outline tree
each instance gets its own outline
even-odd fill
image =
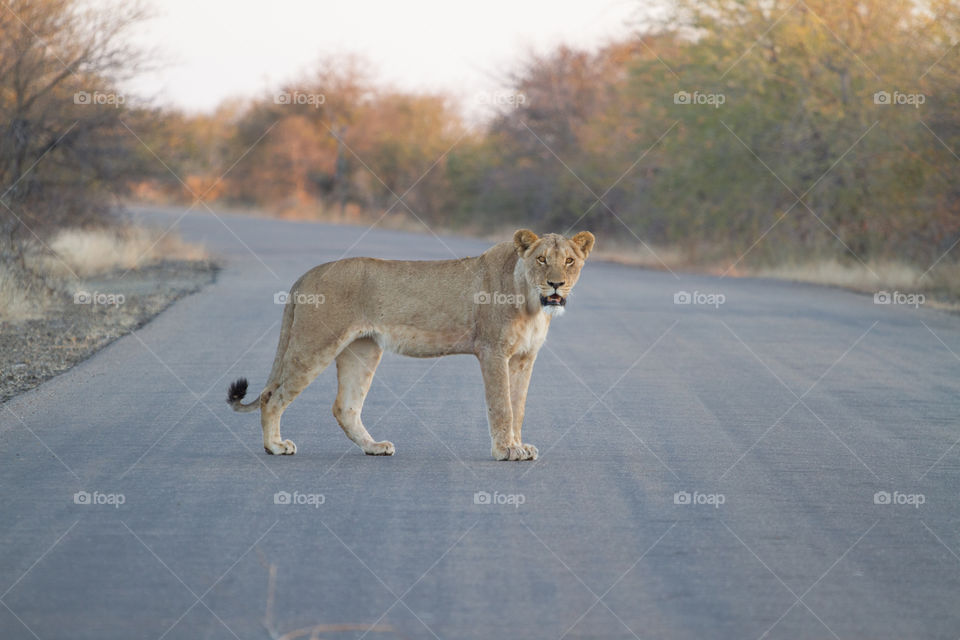
[[[136,69],[139,57],[121,40],[126,29],[144,15],[136,5],[124,4],[96,10],[74,0],[11,0],[0,7],[0,214],[0,229],[6,252],[17,247],[17,238],[43,234],[45,230],[65,223],[77,224],[103,214],[108,206],[107,194],[122,188],[123,177],[129,173],[135,140],[122,125],[125,97],[114,88],[117,80]]]

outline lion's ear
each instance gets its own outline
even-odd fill
[[[515,232],[514,239],[515,248],[518,254],[522,256],[538,239],[538,236],[533,232],[527,229],[520,229]]]
[[[584,259],[588,256],[595,244],[595,236],[588,231],[581,231],[571,238],[571,242],[578,247],[583,254]]]

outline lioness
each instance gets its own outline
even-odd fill
[[[497,244],[480,256],[441,261],[389,261],[370,258],[350,258],[320,265],[307,272],[294,284],[284,309],[278,348],[268,381],[256,400],[242,404],[249,383],[242,377],[229,386],[227,401],[236,412],[261,411],[264,448],[268,454],[296,454],[294,442],[281,439],[279,424],[284,410],[335,358],[339,387],[332,412],[346,435],[368,455],[393,455],[396,449],[390,441],[374,441],[360,420],[362,407],[384,348],[412,357],[435,357],[452,354],[473,354],[479,359],[484,383],[493,457],[498,460],[535,460],[539,450],[520,440],[527,391],[533,364],[546,337],[551,317],[561,314],[596,238],[585,230],[568,239],[554,233],[541,238],[526,228],[514,233],[513,241]]]

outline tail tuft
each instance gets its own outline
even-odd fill
[[[245,396],[248,389],[248,382],[246,378],[239,378],[228,386],[228,392],[227,401],[233,410],[241,413],[256,411],[259,409],[261,400],[259,396],[249,403],[244,405],[241,401]]]
[[[228,391],[227,402],[232,405],[241,401],[245,397],[248,387],[248,382],[246,378],[240,378],[229,385]]]

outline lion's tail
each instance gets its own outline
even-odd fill
[[[279,342],[272,369],[263,389],[256,399],[245,405],[240,401],[245,397],[248,387],[248,382],[244,377],[233,382],[228,389],[227,403],[237,412],[251,412],[259,409],[261,400],[267,401],[279,386],[284,357],[289,343],[294,313],[296,305],[294,300],[290,300],[284,307],[282,318]],[[294,284],[290,291],[298,290],[302,281],[305,276],[301,276]]]
[[[258,410],[260,406],[260,400],[259,396],[253,401],[247,404],[243,404],[242,401],[246,394],[248,386],[248,382],[246,378],[241,378],[230,384],[228,390],[227,403],[237,412],[250,412]]]

